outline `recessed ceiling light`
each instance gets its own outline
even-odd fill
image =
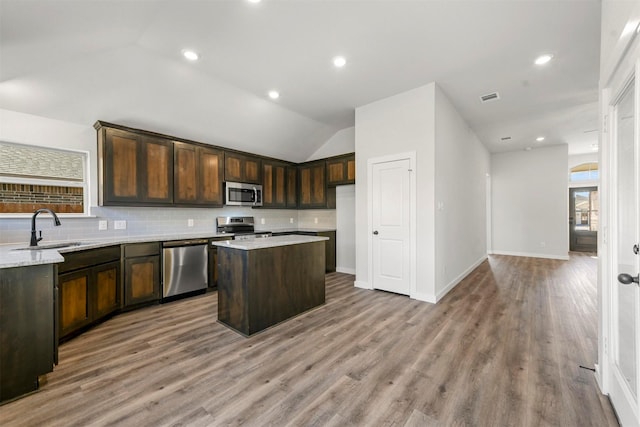
[[[195,61],[199,59],[199,55],[195,52],[191,50],[183,50],[182,53],[185,58],[191,61]]]
[[[551,54],[544,54],[535,59],[534,63],[537,65],[543,65],[548,63],[553,57],[553,55]]]
[[[527,151],[531,151],[532,149],[532,147],[525,147],[525,149],[523,150]]]
[[[545,140],[545,137],[541,136],[539,137],[537,137],[536,140],[537,142],[541,142]]]
[[[346,59],[342,56],[337,56],[333,58],[333,63],[335,67],[340,68],[344,67],[346,64]]]
[[[280,95],[278,91],[274,90],[272,90],[268,92],[268,96],[272,99],[278,99]]]
[[[256,3],[260,3],[262,1],[260,0],[248,0],[248,2],[256,4]]]

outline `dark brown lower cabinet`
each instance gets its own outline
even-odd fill
[[[58,284],[59,290],[59,338],[64,338],[72,336],[83,328],[113,313],[119,309],[121,304],[120,268],[120,246],[90,250],[75,253],[63,254],[66,261],[59,266]]]
[[[55,314],[56,274],[54,264],[0,269],[0,402],[8,401],[38,389],[38,377],[52,371],[57,359],[57,343],[55,339]]]
[[[325,242],[325,252],[326,272],[336,272],[336,231],[331,230],[329,231],[300,231],[288,233],[283,234],[294,234],[316,236],[328,237],[330,239]]]
[[[217,246],[211,245],[211,242],[216,241],[231,240],[233,237],[218,237],[209,239],[209,247],[208,274],[209,272],[208,287],[211,288],[217,288],[218,278],[218,253]]]
[[[324,247],[321,242],[309,242],[300,244],[245,250],[229,247],[219,247],[220,265],[220,278],[218,288],[218,321],[246,336],[251,335],[306,311],[325,303]]]
[[[147,303],[153,303],[160,300],[160,242],[154,242],[152,243],[144,243],[124,245],[123,249],[124,255],[124,306],[128,308],[134,306]]]

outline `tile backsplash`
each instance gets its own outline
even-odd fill
[[[37,218],[36,230],[42,230],[43,241],[78,240],[86,240],[116,237],[181,233],[209,233],[215,229],[215,219],[219,216],[254,216],[257,230],[277,231],[292,228],[336,228],[336,210],[299,210],[255,209],[244,207],[202,208],[177,208],[163,207],[159,208],[137,207],[91,207],[91,217],[60,217],[62,225],[55,228],[51,217],[46,214],[40,214]],[[28,242],[30,237],[31,217],[18,218],[0,217],[0,244]],[[100,221],[106,221],[107,230],[99,230]],[[116,229],[115,225],[126,225],[125,229]]]

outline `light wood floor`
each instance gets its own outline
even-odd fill
[[[573,254],[570,261],[492,256],[435,306],[397,295],[353,288],[354,275],[327,274],[327,304],[247,340],[216,322],[217,293],[123,314],[60,346],[60,362],[37,393],[0,407],[1,426],[76,426],[99,425],[146,426],[168,425],[333,426],[617,426],[609,401],[599,393],[592,372],[578,366],[593,367],[596,360],[596,261],[587,255]]]

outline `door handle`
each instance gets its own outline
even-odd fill
[[[632,276],[629,274],[624,273],[618,275],[618,281],[624,284],[630,284],[634,283],[638,284],[640,281],[640,275]]]
[[[640,250],[640,248],[638,244],[635,244],[633,247],[633,251],[635,255],[639,254]]]
[[[373,230],[373,235],[378,235],[379,234],[377,230],[375,230],[374,232]]]

